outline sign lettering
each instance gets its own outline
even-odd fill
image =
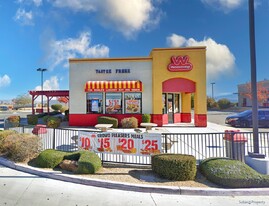
[[[133,133],[123,133],[119,132],[113,133],[103,132],[105,133],[82,132],[79,132],[78,137],[79,142],[78,143],[79,147],[83,149],[89,150],[94,152],[116,154],[142,155],[149,155],[161,153],[161,134],[153,134],[145,133],[141,134]]]
[[[189,61],[189,56],[172,56],[171,58],[171,62],[168,66],[168,70],[172,72],[177,72],[188,71],[192,70],[193,66]]]

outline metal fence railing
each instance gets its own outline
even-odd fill
[[[167,153],[186,154],[195,156],[198,163],[206,158],[215,157],[227,157],[240,160],[243,160],[245,155],[249,152],[253,152],[253,132],[224,132],[222,133],[162,133],[162,152]],[[77,139],[79,131],[84,131],[86,130],[64,129],[60,129],[46,128],[46,133],[38,134],[42,141],[43,149],[53,149],[65,151],[78,151],[78,143]],[[117,154],[97,153],[103,162],[111,162],[137,164],[151,164],[151,156],[140,156],[121,154]],[[260,153],[268,157],[269,155],[269,132],[259,132],[259,147]],[[32,133],[34,127],[22,126],[24,127],[9,128],[20,133]]]

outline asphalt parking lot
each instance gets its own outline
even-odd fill
[[[229,115],[236,113],[232,111],[208,111],[208,117],[207,115],[208,122],[209,122],[224,126],[227,126],[231,128],[231,130],[235,128],[230,126],[225,124],[225,118]],[[32,113],[29,111],[0,111],[0,128],[3,128],[4,126],[4,119],[12,115],[18,115],[23,118],[26,118],[27,115]],[[269,130],[269,128],[259,128],[259,131],[264,132],[268,132]],[[246,131],[252,131],[252,128],[236,128],[237,129],[243,129]]]

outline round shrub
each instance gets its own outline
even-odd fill
[[[11,135],[18,134],[16,131],[12,130],[4,130],[2,131],[1,129],[0,136],[0,153],[4,152],[5,148],[4,147],[4,142],[7,136]]]
[[[151,115],[149,114],[142,114],[142,122],[145,123],[150,123],[151,121]]]
[[[81,174],[93,174],[97,172],[102,166],[102,164],[101,160],[98,155],[94,153],[89,151],[84,150],[79,152],[80,153],[80,157],[78,161],[78,168],[76,172],[76,173]]]
[[[55,104],[51,105],[51,107],[54,111],[58,111],[61,110],[62,106],[61,104]]]
[[[226,158],[210,158],[201,162],[199,167],[202,174],[210,181],[214,183],[225,187],[236,188],[241,188],[262,187],[269,187],[269,175],[263,175],[257,172],[253,169],[244,163],[240,161]]]
[[[98,122],[98,124],[113,124],[112,128],[113,127],[114,128],[118,128],[118,119],[113,117],[103,116],[99,116],[97,120]]]
[[[67,153],[65,152],[51,149],[47,149],[47,150],[42,151],[37,157],[35,161],[35,162],[38,167],[45,168],[54,168],[60,164],[63,161],[64,157]]]
[[[11,134],[7,136],[4,140],[3,145],[3,152],[5,153],[8,158],[15,162],[23,162],[27,160],[31,159],[38,155],[41,149],[41,142],[40,138],[35,135],[34,135],[27,133],[17,134],[19,133],[15,134]]]
[[[20,124],[20,116],[13,115],[15,116],[9,116],[7,119],[7,123],[10,125],[8,126],[14,127],[18,127]]]
[[[129,117],[131,118],[125,118],[121,120],[122,127],[125,128],[137,128],[138,126],[138,122],[137,118],[133,117]]]
[[[36,115],[27,115],[27,123],[30,125],[36,125],[38,122],[38,116]]]
[[[196,165],[196,161],[195,157],[191,155],[175,154],[158,154],[152,156],[152,170],[160,176],[170,180],[184,181],[189,180],[194,180],[196,175],[197,168]]]
[[[52,128],[58,128],[59,127],[61,123],[61,119],[60,119],[56,117],[50,117],[48,118],[46,123],[47,127]]]
[[[230,102],[231,101],[225,98],[218,100],[218,102],[217,102],[220,109],[226,109],[232,106],[232,103]]]

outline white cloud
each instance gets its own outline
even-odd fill
[[[101,11],[99,14],[103,13],[102,20],[103,25],[108,26],[112,28],[116,28],[116,30],[122,33],[125,37],[130,38],[134,37],[136,33],[142,30],[150,29],[150,27],[158,24],[160,19],[160,14],[157,9],[153,5],[151,0],[116,0],[118,1],[112,0],[106,0],[106,4],[102,4]]]
[[[38,7],[42,5],[43,0],[17,0],[16,2],[20,4],[33,4]]]
[[[32,11],[27,12],[23,9],[19,8],[16,13],[14,17],[14,20],[22,25],[26,25],[29,26],[34,25],[33,20],[33,16]]]
[[[68,8],[74,11],[94,12],[97,16],[97,18],[103,26],[108,27],[122,33],[125,37],[129,38],[133,38],[138,32],[142,30],[146,30],[150,29],[158,24],[160,20],[161,12],[158,8],[154,6],[152,0],[101,0],[103,1],[97,0],[49,0],[55,7],[64,8]],[[156,3],[159,4],[159,2]]]
[[[60,8],[68,8],[75,11],[92,11],[96,10],[96,4],[98,4],[98,0],[47,0],[54,6]]]
[[[52,76],[51,78],[44,81],[43,86],[43,90],[59,90],[59,80],[57,76]],[[39,86],[41,85],[37,86],[36,85],[35,90],[41,90],[41,86]]]
[[[210,38],[206,38],[202,41],[198,41],[192,38],[186,39],[185,37],[175,34],[170,35],[172,36],[167,37],[167,43],[169,47],[174,47],[195,46],[206,46],[206,56],[207,66],[207,76],[209,80],[218,78],[219,77],[223,75],[228,75],[233,73],[234,72],[235,64],[235,57],[226,45],[218,43],[212,39]]]
[[[34,5],[38,7],[42,5],[42,0],[33,0],[33,3],[36,4]]]
[[[202,2],[203,3],[210,6],[211,7],[212,7],[216,9],[224,11],[226,13],[227,13],[235,9],[239,8],[242,4],[246,2],[247,1],[241,0],[201,0]]]
[[[3,87],[9,86],[11,82],[11,80],[9,76],[5,74],[4,76],[0,76],[0,88]]]
[[[63,67],[68,67],[68,59],[71,58],[77,58],[96,57],[94,58],[103,57],[108,57],[109,55],[109,49],[107,46],[98,44],[96,45],[91,45],[91,36],[89,32],[82,32],[79,36],[78,38],[71,38],[60,40],[50,40],[50,42],[48,46],[47,51],[49,51],[48,57],[47,57],[50,65],[48,69],[53,69],[57,66],[62,64],[65,66]]]

